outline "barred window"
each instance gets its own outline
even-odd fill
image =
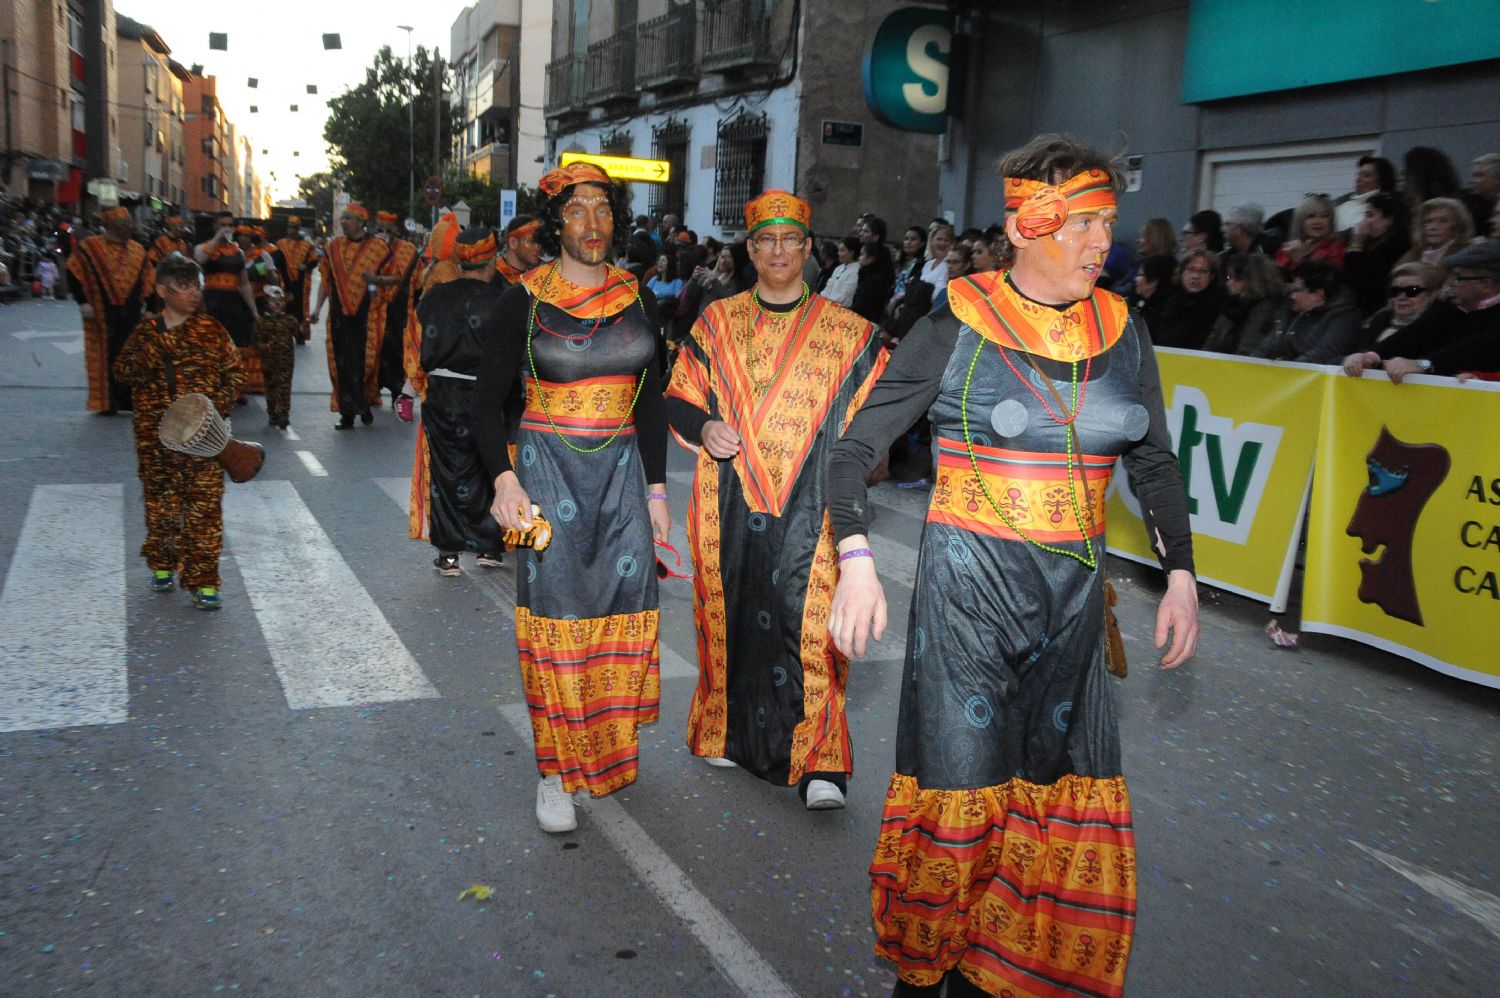
[[[714,224],[737,228],[743,221],[744,205],[763,191],[768,131],[767,116],[763,113],[758,115],[742,114],[733,119],[719,121],[715,173]]]
[[[623,130],[617,130],[602,136],[600,143],[600,154],[608,156],[627,157],[633,156],[633,136],[631,132]]]
[[[686,218],[686,203],[685,199],[690,141],[690,128],[684,121],[670,119],[653,129],[653,145],[652,158],[669,162],[669,182],[650,185],[648,209],[654,218],[660,218],[669,213],[675,214],[680,218]]]

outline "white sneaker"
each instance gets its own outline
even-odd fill
[[[737,768],[737,764],[728,758],[722,757],[703,757],[703,761],[709,765],[718,768]]]
[[[814,779],[808,783],[806,798],[806,806],[808,810],[824,810],[841,809],[845,807],[845,799],[844,795],[837,786],[829,781]]]
[[[553,775],[540,780],[537,788],[536,807],[536,816],[542,830],[549,833],[561,833],[575,830],[577,826],[575,806],[571,797],[563,789],[561,775]]]

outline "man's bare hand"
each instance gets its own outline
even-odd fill
[[[490,510],[492,516],[506,529],[524,530],[532,525],[531,503],[528,495],[513,471],[504,471],[495,479],[495,497]]]
[[[1180,569],[1169,572],[1167,591],[1160,603],[1155,623],[1154,644],[1158,650],[1166,646],[1170,632],[1171,643],[1161,660],[1162,667],[1168,669],[1175,668],[1190,659],[1195,652],[1199,631],[1196,580],[1191,572]]]
[[[742,443],[740,435],[724,421],[711,420],[704,424],[702,431],[703,446],[713,458],[720,460],[731,459],[738,454]]]
[[[859,557],[842,563],[832,602],[829,623],[830,636],[841,653],[852,658],[864,656],[872,639],[877,642],[883,637],[888,621],[887,602],[877,575],[873,558]],[[867,546],[868,540],[861,535],[846,540],[841,546],[845,550]]]

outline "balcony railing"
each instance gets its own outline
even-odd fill
[[[697,38],[697,15],[694,6],[685,6],[665,15],[642,22],[637,29],[636,84],[641,89],[663,88],[677,84],[691,83],[697,78],[695,54]]]
[[[567,56],[548,63],[546,67],[546,84],[545,115],[554,116],[585,108],[584,85],[585,60],[575,56]]]
[[[633,28],[620,32],[612,38],[588,46],[586,95],[591,104],[636,98],[637,94],[635,83],[635,32]]]
[[[706,0],[702,63],[704,70],[717,72],[754,69],[768,66],[777,62],[777,54],[772,51],[771,27],[778,5],[774,0]]]

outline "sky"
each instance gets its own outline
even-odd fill
[[[411,50],[424,46],[448,54],[451,24],[472,0],[260,0],[231,4],[189,3],[182,0],[115,0],[115,11],[155,28],[181,65],[203,64],[205,75],[216,75],[219,100],[230,122],[253,142],[256,167],[274,200],[296,197],[297,177],[327,169],[327,149],[321,137],[329,98],[362,81],[378,50],[387,44],[400,59],[407,54],[407,33],[396,26],[411,25]],[[342,50],[324,51],[322,33],[340,33]],[[210,32],[227,33],[228,51],[209,49]],[[405,154],[405,134],[392,137],[392,147]],[[258,89],[247,86],[249,77],[258,77]],[[318,95],[307,94],[308,84],[318,86]]]

